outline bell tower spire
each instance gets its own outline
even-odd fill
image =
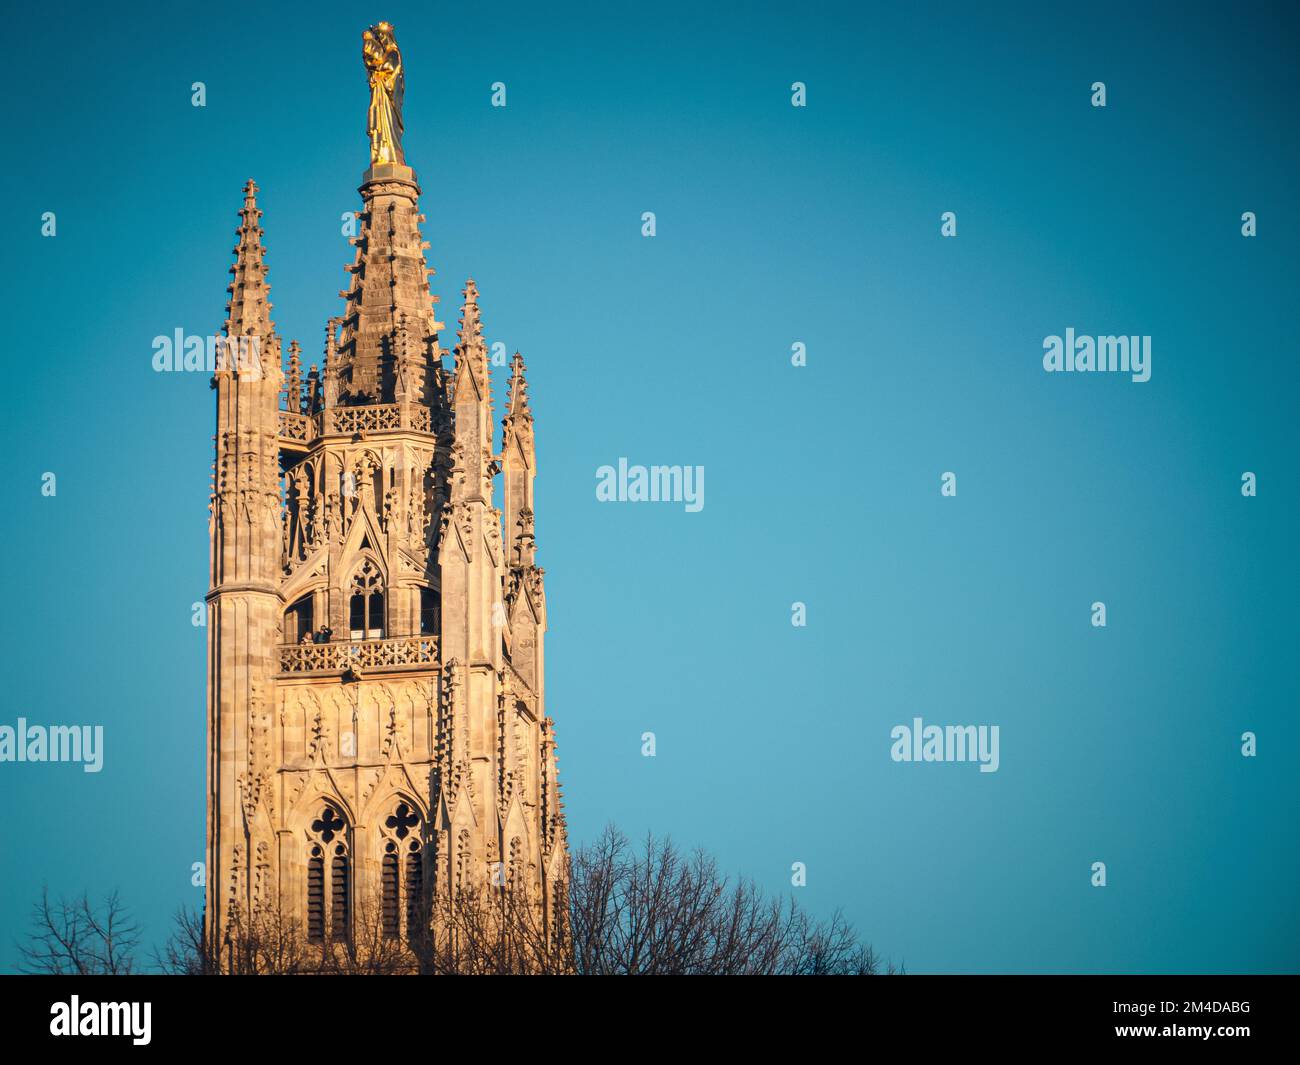
[[[431,293],[428,279],[435,272],[427,266],[424,253],[429,246],[419,230],[426,217],[419,212],[420,187],[414,170],[406,164],[401,144],[405,77],[403,59],[391,25],[383,21],[364,31],[362,53],[370,88],[368,123],[371,166],[365,171],[360,189],[363,203],[360,233],[351,241],[356,248],[355,260],[346,268],[352,276],[351,286],[339,294],[346,300],[339,346],[340,404],[347,405],[394,403],[400,387],[406,398],[432,403],[440,386],[441,358],[437,333],[445,326],[436,320],[435,307],[439,299]],[[398,335],[404,328],[417,352],[418,364],[399,381]]]
[[[250,178],[244,186],[244,201],[239,213],[241,222],[236,231],[238,240],[234,252],[236,259],[229,271],[234,277],[227,290],[230,294],[225,325],[226,336],[250,336],[264,337],[274,332],[274,324],[269,316],[272,306],[268,299],[270,287],[266,280],[268,270],[261,238],[265,234],[259,222],[263,212],[257,207],[256,196],[258,189],[254,181]]]
[[[420,185],[402,150],[404,63],[391,24],[380,23],[365,32],[362,50],[370,88],[369,163],[361,182],[362,209],[342,315],[328,319],[322,360],[304,373],[302,350],[291,344],[285,373],[271,309],[256,184],[245,186],[224,328],[235,357],[219,362],[214,378],[217,428],[208,603],[208,846],[205,939],[213,960],[224,972],[239,968],[241,936],[262,928],[301,938],[306,957],[384,941],[407,952],[403,964],[413,971],[442,914],[464,897],[517,889],[549,930],[563,922],[568,866],[552,724],[544,706],[541,646],[546,608],[532,544],[533,423],[520,356],[513,365],[503,452],[495,456],[490,362],[475,282],[466,282],[453,365],[444,369],[419,207]],[[508,529],[493,499],[496,476],[503,472]]]
[[[279,437],[279,399],[284,378],[270,310],[255,185],[250,179],[245,188],[225,329],[211,386],[216,392],[216,454],[210,512],[210,587],[208,593],[208,785],[210,804],[207,831],[207,946],[215,959],[226,952],[217,929],[237,927],[253,907],[260,886],[256,869],[259,851],[265,855],[273,840],[269,819],[271,765],[258,757],[258,736],[268,729],[274,700],[275,650],[280,619],[281,501]]]

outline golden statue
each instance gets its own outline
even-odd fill
[[[403,130],[402,113],[404,90],[404,75],[401,56],[391,24],[381,22],[363,32],[363,59],[368,72],[371,95],[368,116],[368,133],[370,140],[372,165],[405,163],[401,140]]]

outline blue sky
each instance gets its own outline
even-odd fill
[[[548,590],[547,686],[575,843],[613,821],[630,833],[663,832],[782,893],[796,861],[809,871],[799,900],[823,915],[840,906],[877,950],[916,971],[1296,971],[1300,950],[1295,638],[1297,495],[1295,12],[1287,6],[1079,5],[1073,14],[1030,5],[460,5],[265,5],[253,16],[202,5],[49,5],[42,6],[41,46],[11,49],[5,69],[11,247],[3,575],[13,601],[2,625],[9,661],[0,722],[103,723],[105,768],[0,764],[0,968],[43,881],[56,892],[121,890],[156,939],[176,907],[201,901],[189,878],[203,848],[204,632],[189,621],[207,586],[207,502],[213,410],[206,376],[152,371],[153,337],[220,327],[242,182],[259,181],[277,327],[315,362],[352,253],[339,229],[367,162],[360,30],[381,17],[394,23],[407,65],[405,153],[419,175],[442,320],[452,324],[465,277],[477,279],[488,337],[526,355],[538,428],[537,537]],[[1001,768],[891,762],[889,729],[918,715],[929,723],[999,725]],[[1152,336],[1152,379],[1043,373],[1042,339],[1065,332]],[[595,469],[618,461],[705,466],[706,507],[596,502]],[[1242,471],[1257,473],[1258,497],[1240,495]],[[1257,213],[1259,236],[1241,237],[1242,212]],[[958,496],[940,497],[942,472],[957,473]],[[943,211],[957,213],[957,237],[939,236]],[[494,81],[507,83],[507,108],[489,106]],[[1245,730],[1258,733],[1258,757],[1240,756]],[[1088,623],[1095,600],[1107,603],[1107,628]],[[1092,82],[1106,82],[1107,107],[1089,105]],[[1090,886],[1092,862],[1107,863],[1107,887]],[[807,107],[790,106],[793,81],[807,83]],[[642,732],[656,732],[657,757],[641,757]],[[192,82],[206,83],[207,107],[190,106]],[[56,212],[57,237],[40,236],[44,211]],[[641,237],[642,212],[656,213],[657,236]],[[807,627],[790,625],[793,602],[807,604]],[[790,366],[793,343],[807,345],[808,366]]]

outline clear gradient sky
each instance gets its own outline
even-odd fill
[[[488,337],[526,355],[538,431],[537,534],[548,587],[547,684],[575,844],[613,820],[629,833],[663,832],[784,893],[795,861],[809,870],[798,898],[821,915],[839,906],[881,953],[915,971],[1250,972],[1300,969],[1297,678],[1297,21],[1294,5],[1060,4],[427,4],[112,5],[49,3],[21,16],[4,65],[9,336],[4,352],[3,643],[8,652],[0,721],[104,725],[105,769],[0,763],[0,969],[43,881],[55,892],[119,890],[158,940],[174,908],[202,901],[189,867],[203,857],[204,639],[190,612],[207,590],[207,497],[214,407],[206,375],[153,372],[153,337],[219,329],[243,181],[259,181],[277,327],[315,362],[352,253],[339,229],[368,160],[359,34],[370,21],[391,20],[407,62],[405,154],[419,175],[442,320],[453,325],[463,279],[477,279]],[[1000,726],[1000,770],[891,762],[890,728],[913,719]],[[1153,378],[1043,373],[1042,338],[1066,331],[1151,335]],[[706,507],[596,502],[595,469],[619,461],[704,465]],[[957,213],[958,236],[940,237],[941,212]],[[940,498],[942,472],[958,474],[958,496]],[[1243,731],[1258,733],[1258,757],[1241,757]],[[1258,497],[1242,498],[1241,472],[1257,473]],[[1107,83],[1107,107],[1089,106],[1092,82]],[[1107,603],[1107,628],[1089,625],[1093,601]],[[791,82],[807,83],[807,107],[790,106]],[[1108,887],[1090,886],[1092,862],[1107,863]],[[1241,237],[1242,212],[1257,213],[1259,236]],[[489,106],[494,81],[507,83],[507,108]],[[192,82],[206,82],[207,107],[191,107]],[[656,732],[657,757],[641,757],[642,732]],[[808,366],[790,366],[792,343],[807,344]],[[57,237],[40,236],[44,211],[57,213]],[[642,212],[656,212],[657,236],[641,237]],[[794,601],[807,604],[807,628],[790,625]],[[43,472],[57,473],[57,497],[41,496]]]

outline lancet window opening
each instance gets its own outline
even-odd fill
[[[385,635],[385,592],[381,573],[373,561],[368,558],[353,576],[349,588],[349,631],[351,640],[382,639]]]
[[[332,803],[325,803],[309,827],[306,879],[307,893],[307,932],[309,941],[319,943],[327,940],[339,942],[347,940],[350,934],[352,886],[352,870],[349,843],[350,829],[346,819]]]
[[[422,818],[412,802],[400,798],[382,824],[383,852],[381,863],[381,907],[382,931],[386,938],[397,939],[405,932],[408,939],[415,940],[425,928],[424,835]]]

